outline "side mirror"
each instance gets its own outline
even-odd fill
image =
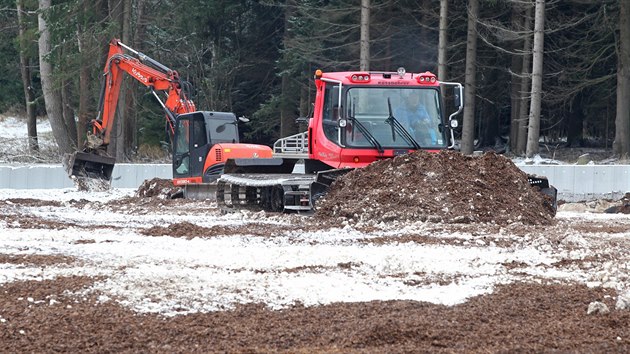
[[[454,90],[454,105],[457,107],[463,106],[464,100],[464,89],[462,86],[461,89],[459,87],[455,87]]]
[[[449,121],[449,124],[451,128],[457,128],[459,125],[458,121],[455,119],[453,119]]]

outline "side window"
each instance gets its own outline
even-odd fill
[[[207,144],[207,138],[205,128],[205,123],[203,119],[195,119],[191,121],[192,125],[192,142],[194,148],[198,148],[203,146]]]
[[[189,128],[190,121],[186,119],[181,119],[178,123],[177,131],[178,133],[177,139],[175,143],[175,154],[184,154],[189,152],[189,131],[188,126]]]
[[[323,127],[326,137],[333,142],[338,142],[338,124],[337,122],[339,118],[339,85],[332,83],[326,83],[325,89],[323,111]]]
[[[175,145],[173,156],[173,166],[175,170],[174,174],[188,176],[190,165],[190,131],[189,129],[191,121],[187,119],[182,119],[178,122]]]

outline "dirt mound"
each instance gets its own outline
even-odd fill
[[[615,213],[630,214],[630,193],[626,193],[623,198],[620,199],[618,205],[615,205],[608,208],[603,212],[608,213]]]
[[[183,237],[189,239],[210,234],[210,229],[208,228],[196,225],[189,222],[180,222],[178,223],[172,224],[166,227],[158,226],[154,226],[147,229],[141,231],[142,234],[149,236],[160,236]]]
[[[454,151],[443,151],[436,153],[419,151],[414,153],[376,162],[364,168],[354,170],[336,181],[328,194],[318,205],[316,216],[323,219],[340,218],[356,221],[427,221],[459,223],[484,222],[502,224],[517,222],[528,224],[550,224],[555,212],[548,206],[547,197],[529,185],[526,175],[508,159],[494,153],[487,153],[481,156],[466,156]]]
[[[183,197],[183,192],[181,188],[174,186],[172,180],[168,179],[154,178],[150,180],[145,180],[135,193],[135,197],[156,197],[162,199],[170,199],[179,198]]]

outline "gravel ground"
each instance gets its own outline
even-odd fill
[[[289,352],[293,353],[412,352],[630,352],[630,311],[622,305],[630,290],[630,220],[626,215],[587,212],[589,206],[564,204],[554,219],[544,224],[517,222],[508,223],[383,220],[376,222],[350,222],[343,218],[318,218],[257,212],[221,213],[213,203],[134,196],[132,191],[89,193],[68,190],[48,191],[4,191],[0,192],[0,352]],[[594,301],[606,305],[608,312],[586,313]]]

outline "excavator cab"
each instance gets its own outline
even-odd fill
[[[208,171],[207,167],[218,167],[213,164],[207,164],[210,150],[214,145],[223,143],[238,144],[239,140],[236,116],[232,113],[226,112],[219,112],[200,111],[179,115],[176,119],[173,147],[173,179],[185,179],[198,177],[206,175],[215,175],[214,171]],[[220,161],[221,156],[211,156]],[[222,154],[220,148],[216,154]]]

